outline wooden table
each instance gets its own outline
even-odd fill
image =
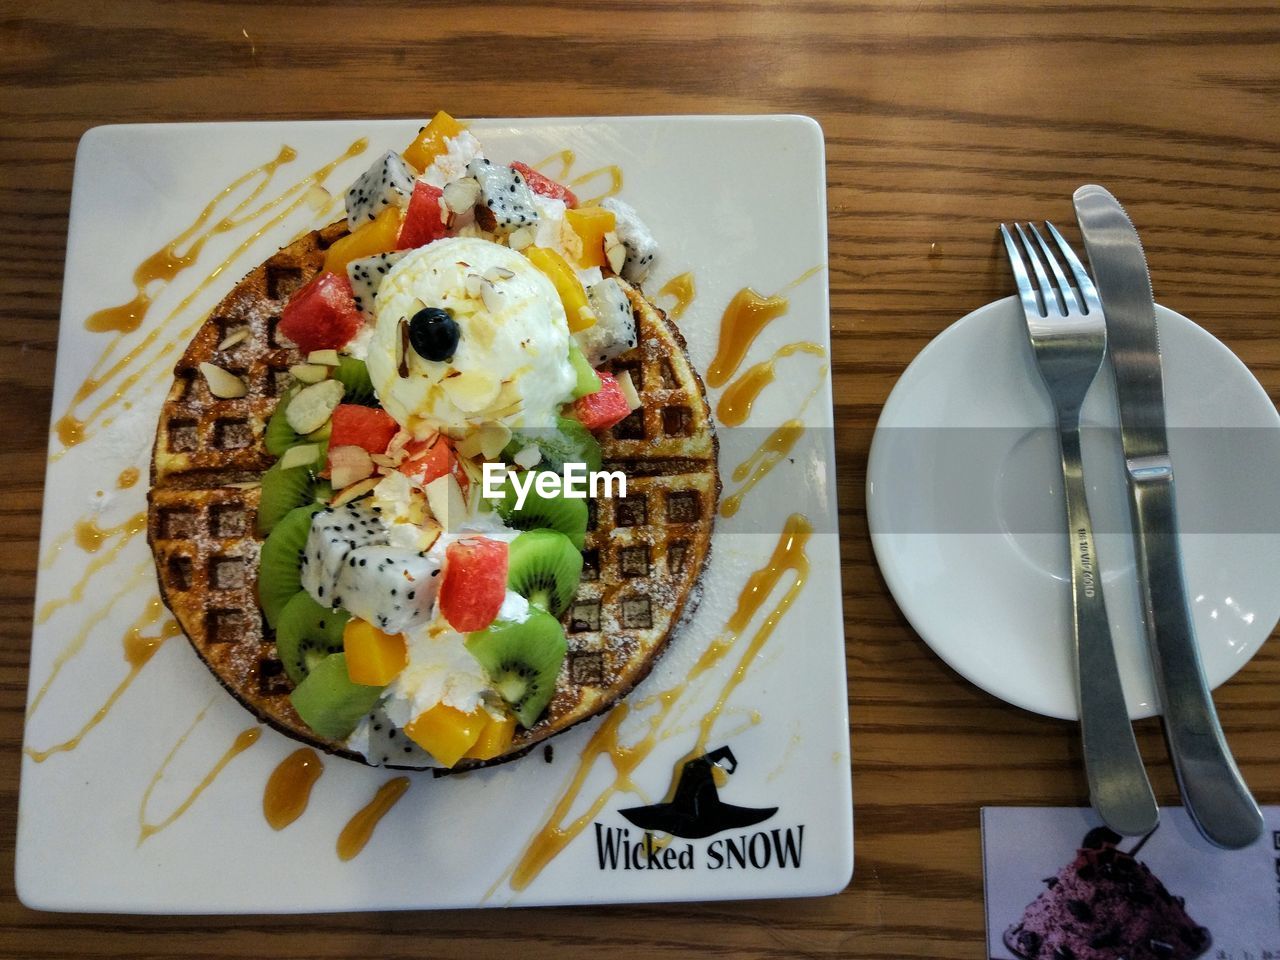
[[[1071,218],[1070,193],[1082,181],[1104,181],[1124,200],[1143,233],[1159,298],[1223,338],[1274,396],[1280,389],[1280,281],[1275,268],[1280,212],[1280,10],[1260,3],[1213,10],[1197,0],[1036,5],[966,0],[900,3],[795,2],[490,2],[452,9],[388,0],[365,12],[343,3],[5,2],[0,20],[0,224],[0,397],[11,465],[1,476],[0,619],[0,785],[0,953],[7,957],[271,957],[688,956],[985,957],[978,810],[984,804],[1082,804],[1086,801],[1075,728],[1006,706],[963,682],[921,644],[890,599],[871,554],[862,502],[867,449],[880,407],[904,366],[942,328],[974,307],[1012,291],[993,228],[997,218]],[[856,877],[841,896],[813,901],[550,910],[230,919],[57,916],[24,910],[12,895],[13,840],[39,518],[72,166],[77,140],[87,127],[110,122],[428,115],[441,106],[460,116],[647,113],[796,112],[816,116],[827,133],[834,367],[856,826]],[[1280,802],[1280,649],[1273,642],[1216,696],[1239,763],[1262,802]],[[1139,734],[1162,803],[1176,800],[1157,725],[1144,721]]]

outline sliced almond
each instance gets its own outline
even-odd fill
[[[626,247],[619,239],[616,233],[611,231],[605,233],[603,238],[605,255],[613,274],[620,275],[625,262],[626,254]]]
[[[314,465],[319,459],[321,448],[319,444],[300,444],[289,448],[281,457],[279,463],[281,470],[288,470],[297,467]]]
[[[261,481],[258,481],[243,481],[230,483],[226,484],[227,487],[236,489],[245,490],[255,489],[261,486]]]
[[[467,370],[446,379],[441,384],[442,389],[451,402],[461,410],[468,413],[474,413],[485,409],[498,397],[500,390],[500,382],[486,371],[480,370]]]
[[[210,392],[215,397],[225,399],[233,399],[243,397],[248,393],[248,387],[241,378],[209,362],[201,362],[199,368],[206,381]]]
[[[464,288],[468,297],[475,298],[479,298],[483,287],[485,283],[484,279],[478,274],[468,274],[464,280]]]
[[[460,441],[456,444],[455,450],[458,455],[463,458],[471,458],[479,455],[481,451],[480,434],[479,428],[469,433]]]
[[[508,238],[508,244],[511,249],[519,251],[535,243],[536,237],[536,228],[530,226],[526,226],[513,231]]]
[[[303,383],[314,384],[326,379],[329,374],[329,368],[318,364],[304,363],[292,365],[289,369],[290,374],[296,379]]]
[[[478,432],[480,439],[480,451],[486,460],[492,460],[498,457],[511,439],[512,432],[509,427],[501,423],[490,423],[482,426]]]
[[[331,482],[335,488],[343,488],[371,476],[374,472],[374,464],[368,452],[358,445],[342,445],[330,448],[328,457]]]
[[[312,184],[306,192],[305,199],[309,207],[315,211],[319,211],[325,208],[331,199],[331,196],[328,190],[318,184]]]
[[[307,359],[308,364],[318,364],[333,367],[339,366],[340,359],[337,350],[333,349],[324,349],[309,352]]]
[[[532,468],[541,462],[542,456],[541,449],[535,444],[529,444],[516,453],[512,458],[514,463],[527,470]]]
[[[482,300],[487,311],[492,314],[500,313],[504,305],[505,298],[491,280],[484,279],[480,291]]]
[[[632,380],[631,374],[629,370],[623,370],[615,377],[624,398],[628,404],[630,410],[633,411],[643,406],[641,400]]]
[[[475,178],[465,177],[446,184],[442,191],[441,201],[447,206],[450,211],[457,213],[468,211],[477,203],[481,195],[481,189],[479,183]]]
[[[437,478],[427,485],[425,491],[432,514],[445,530],[453,531],[461,527],[467,518],[466,503],[457,480],[451,472]]]
[[[286,410],[286,419],[290,427],[298,434],[308,434],[324,425],[342,399],[344,392],[344,385],[338,380],[325,380],[304,388],[291,399]]]
[[[371,477],[353,484],[339,491],[330,502],[330,506],[340,506],[352,501],[372,491],[378,484],[379,478]]]
[[[490,281],[492,283],[499,281],[513,278],[516,274],[511,270],[499,265],[495,265],[486,270],[482,275],[483,279]]]
[[[246,326],[242,326],[231,332],[219,343],[216,349],[219,351],[225,351],[248,339],[251,334],[250,329]]]
[[[376,466],[394,470],[402,464],[407,456],[407,452],[401,449],[396,455],[378,454],[371,454],[370,459]]]

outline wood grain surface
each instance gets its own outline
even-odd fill
[[[1126,202],[1144,237],[1158,297],[1225,340],[1275,397],[1280,390],[1280,9],[1268,3],[1010,3],[988,0],[876,3],[659,0],[426,5],[390,0],[365,7],[336,2],[2,2],[0,13],[0,406],[8,462],[0,485],[0,957],[24,957],[683,957],[694,953],[734,957],[975,958],[985,956],[978,809],[987,804],[1081,804],[1087,800],[1074,727],[1009,708],[960,680],[915,637],[886,590],[868,544],[863,495],[867,449],[880,407],[907,362],[948,323],[1012,288],[996,242],[996,220],[1046,217],[1071,222],[1070,191],[1084,181],[1102,181]],[[834,369],[856,828],[856,879],[841,896],[817,900],[612,908],[253,918],[143,918],[38,914],[17,904],[12,887],[16,806],[39,522],[72,168],[77,139],[88,127],[111,122],[428,115],[441,106],[462,117],[576,114],[798,112],[816,116],[827,134]],[[1280,802],[1280,647],[1273,642],[1216,696],[1236,757],[1262,802]],[[1176,798],[1157,725],[1144,721],[1138,735],[1162,803]]]

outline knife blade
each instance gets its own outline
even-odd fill
[[[1161,356],[1149,271],[1138,234],[1117,199],[1099,185],[1085,185],[1072,198],[1106,320],[1109,352],[1114,374],[1139,576],[1145,611],[1145,623],[1171,756],[1186,807],[1203,835],[1214,844],[1231,850],[1250,845],[1262,834],[1263,818],[1228,748],[1200,662],[1185,585],[1178,542],[1173,466],[1168,449]]]

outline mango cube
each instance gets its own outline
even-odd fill
[[[345,276],[347,265],[350,261],[396,250],[403,212],[398,206],[388,206],[374,219],[333,243],[326,252],[323,270]]]
[[[582,242],[582,252],[578,260],[578,265],[584,268],[605,266],[608,262],[605,252],[604,241],[605,234],[615,230],[616,226],[616,217],[613,212],[601,207],[582,207],[566,210],[565,218]]]
[[[404,732],[445,767],[453,767],[477,742],[489,718],[488,712],[481,707],[469,714],[443,703],[439,703],[417,717],[404,728]]]
[[[402,635],[385,633],[366,621],[353,617],[346,624],[343,634],[344,651],[346,655],[348,673],[352,683],[381,687],[391,682],[405,668],[407,661],[407,649]]]
[[[427,126],[422,129],[414,140],[403,152],[402,157],[420,172],[424,172],[437,157],[447,152],[446,138],[456,138],[464,128],[460,123],[444,111],[439,111]]]
[[[575,272],[557,251],[547,248],[529,246],[522,251],[534,266],[551,280],[562,302],[570,331],[575,332],[589,328],[596,323],[596,317],[589,305],[585,291]]]
[[[507,750],[514,737],[516,719],[513,714],[505,713],[499,717],[490,714],[476,742],[464,756],[469,759],[489,760],[499,756]]]

